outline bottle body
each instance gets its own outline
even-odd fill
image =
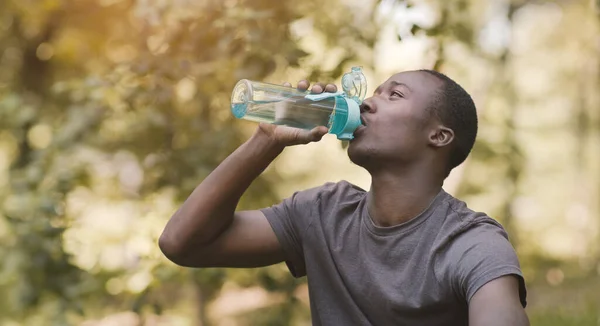
[[[351,71],[343,75],[342,80],[343,92],[314,94],[288,87],[243,79],[236,84],[232,93],[231,102],[231,111],[236,118],[310,130],[318,126],[325,126],[329,129],[329,133],[336,135],[339,140],[353,140],[354,132],[362,123],[360,115],[360,106],[365,96],[367,88],[366,79],[360,67],[353,67]]]
[[[336,100],[332,97],[316,100],[305,97],[310,93],[288,87],[243,79],[238,82],[234,88],[231,100],[231,110],[235,117],[247,120],[282,125],[310,130],[318,126],[331,127],[331,117],[336,105]]]

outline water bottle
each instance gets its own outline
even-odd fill
[[[335,134],[339,140],[353,140],[353,132],[361,124],[359,107],[365,97],[367,88],[366,79],[360,67],[353,67],[351,71],[342,76],[342,92],[332,93],[312,94],[308,91],[300,91],[294,88],[244,79],[240,80],[235,86],[231,98],[231,108],[233,115],[237,118],[259,122],[263,122],[310,130],[318,126],[327,126],[330,134]]]

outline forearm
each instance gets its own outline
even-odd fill
[[[272,142],[269,137],[258,131],[251,138],[228,157],[204,180],[196,188],[179,209],[168,222],[160,239],[160,245],[165,254],[178,255],[185,253],[195,245],[208,244],[216,238],[231,224],[237,204],[240,198],[250,185],[282,151],[283,147]]]

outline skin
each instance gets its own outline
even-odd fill
[[[349,144],[348,155],[352,161],[368,170],[372,177],[372,182],[368,197],[369,212],[375,223],[384,226],[391,226],[408,221],[428,206],[431,201],[440,190],[446,175],[448,157],[454,137],[454,132],[446,127],[426,109],[435,90],[443,84],[435,77],[422,72],[405,72],[393,76],[377,88],[373,96],[365,100],[361,106],[362,116],[366,126],[357,131],[356,139]],[[407,200],[396,200],[404,197]]]
[[[373,176],[368,198],[368,210],[375,223],[382,226],[391,226],[408,221],[427,207],[440,190],[447,173],[447,162],[455,134],[427,110],[434,93],[442,84],[435,76],[422,72],[403,72],[393,76],[377,88],[373,96],[365,100],[361,108],[361,115],[366,125],[357,129],[348,149],[348,155],[354,163],[366,169]],[[287,147],[318,141],[327,133],[327,127],[318,127],[311,131],[260,123],[252,137],[229,156],[198,186],[168,222],[159,240],[159,247],[168,258],[179,265],[193,267],[256,267],[270,265],[284,261],[283,251],[265,216],[259,211],[235,211],[238,201],[254,179]],[[517,279],[507,275],[485,284],[469,301],[469,318],[471,326],[528,325],[527,317],[519,301]],[[312,93],[337,92],[335,85],[318,83],[311,88]],[[308,81],[301,81],[297,87],[303,91],[309,88]]]

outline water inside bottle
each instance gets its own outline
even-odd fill
[[[232,109],[233,113],[236,117],[254,121],[305,129],[312,129],[318,126],[323,126],[330,127],[330,117],[335,105],[335,100],[330,98],[319,101],[314,101],[299,97],[290,97],[285,100],[269,101],[247,101],[243,103],[234,103]]]

